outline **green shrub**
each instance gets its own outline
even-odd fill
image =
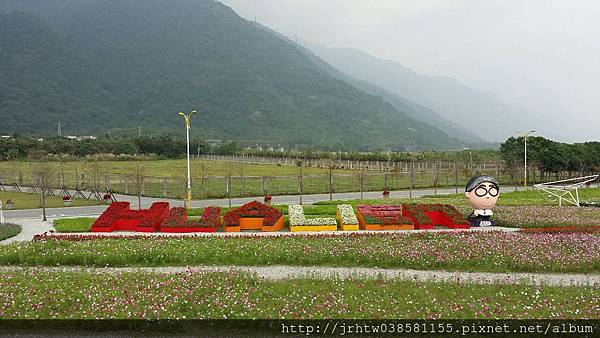
[[[22,230],[20,226],[14,224],[10,224],[6,223],[8,224],[0,224],[0,240],[4,240],[15,236],[19,234]]]
[[[84,232],[89,232],[92,225],[96,218],[83,217],[81,218],[70,218],[58,219],[54,220],[53,224],[56,231],[65,233]]]

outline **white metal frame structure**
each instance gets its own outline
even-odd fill
[[[534,188],[558,198],[559,206],[562,206],[563,199],[567,202],[579,207],[580,205],[578,190],[581,187],[596,180],[600,175],[593,175],[582,177],[569,179],[545,183],[535,184]],[[575,191],[575,195],[573,195],[572,191]]]

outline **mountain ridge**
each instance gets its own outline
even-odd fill
[[[394,150],[417,149],[458,149],[465,143],[427,124],[417,121],[398,111],[381,97],[368,94],[338,79],[316,66],[296,47],[258,29],[253,23],[241,18],[230,8],[212,0],[130,0],[124,1],[88,0],[86,4],[71,11],[57,28],[46,26],[39,36],[23,36],[23,43],[36,41],[41,36],[57,35],[61,40],[50,49],[31,52],[44,54],[46,59],[30,64],[31,78],[22,78],[10,54],[0,58],[6,72],[12,74],[6,95],[28,94],[30,106],[16,99],[8,112],[5,100],[0,101],[0,115],[12,117],[0,132],[38,133],[52,129],[56,122],[63,122],[63,130],[94,133],[137,133],[137,127],[156,132],[166,131],[182,133],[182,122],[175,112],[196,109],[202,112],[195,118],[192,132],[197,136],[235,140],[268,139],[274,142],[310,145],[326,149]],[[12,13],[1,17],[0,21],[12,26],[27,25],[28,18],[17,24],[8,18]],[[0,34],[4,42],[19,42],[17,37]],[[31,90],[38,79],[44,88]],[[71,60],[72,64],[66,66],[57,60]],[[14,113],[20,103],[24,107],[18,115]],[[68,5],[69,1],[55,0],[56,4]]]

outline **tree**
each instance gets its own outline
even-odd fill
[[[138,197],[138,209],[141,210],[141,197],[143,192],[144,184],[144,166],[139,162],[137,162],[135,167],[134,182],[134,186],[136,193]]]
[[[53,166],[47,161],[42,161],[34,166],[32,172],[33,179],[35,183],[39,190],[40,198],[40,202],[43,214],[43,221],[47,221],[46,212],[46,195],[51,188],[54,182],[55,175]]]
[[[359,184],[360,193],[360,197],[361,201],[363,199],[364,183],[367,178],[367,173],[365,168],[361,166],[359,169],[354,172],[354,175]]]

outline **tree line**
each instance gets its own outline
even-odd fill
[[[536,136],[527,138],[527,154],[528,168],[533,169],[537,169],[540,181],[552,178],[560,179],[564,173],[569,176],[583,176],[587,174],[596,173],[600,172],[600,142],[591,142],[571,144],[563,143],[550,140],[543,137]],[[518,138],[512,137],[500,145],[500,154],[507,167],[514,169],[524,166],[525,146],[525,140],[522,136]]]
[[[125,138],[110,138],[106,137],[95,139],[78,140],[61,137],[56,137],[41,139],[18,135],[8,138],[0,138],[0,160],[15,160],[26,159],[30,160],[45,159],[50,159],[54,156],[69,156],[77,158],[82,158],[88,156],[108,154],[115,155],[116,159],[120,158],[127,160],[136,157],[141,157],[154,159],[169,158],[180,158],[186,156],[186,140],[169,134],[162,135]],[[238,147],[229,143],[216,147],[210,147],[203,139],[193,138],[190,143],[190,153],[195,154],[205,154],[209,153],[220,154],[230,154],[238,151]]]

